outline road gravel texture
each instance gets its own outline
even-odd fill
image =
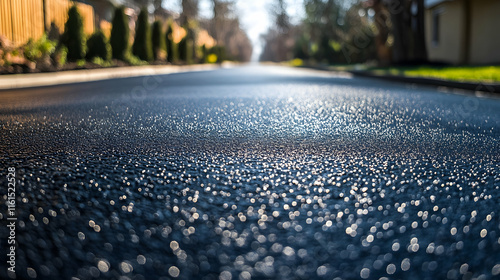
[[[7,167],[16,168],[16,272],[18,279],[201,279],[239,280],[260,279],[500,279],[500,100],[442,92],[432,89],[315,71],[276,67],[249,66],[222,70],[123,79],[32,89],[0,91],[0,164],[2,168],[0,201],[2,225],[7,224]],[[7,240],[9,228],[1,226],[0,279],[8,279],[14,275],[7,273]]]

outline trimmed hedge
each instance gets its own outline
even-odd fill
[[[124,11],[124,6],[116,8],[114,16],[112,22],[112,27],[110,39],[110,43],[112,51],[112,58],[122,60],[126,60],[127,53],[128,49],[129,39],[129,30],[128,19]]]

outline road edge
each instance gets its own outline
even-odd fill
[[[306,68],[323,71],[334,72],[343,72],[352,74],[353,76],[397,82],[409,84],[415,84],[439,88],[448,88],[469,91],[476,95],[485,96],[500,97],[500,83],[467,82],[462,82],[439,79],[432,78],[414,77],[395,75],[378,75],[365,70],[338,70],[325,66],[308,66],[299,66],[299,68]],[[294,67],[293,65],[288,67]]]
[[[394,75],[379,75],[371,73],[367,71],[360,71],[352,70],[348,72],[355,76],[380,79],[398,82],[407,83],[426,85],[430,86],[439,87],[444,87],[472,91],[476,92],[480,91],[497,95],[500,94],[500,84],[489,83],[475,82],[461,82],[438,79],[417,77],[413,77]]]
[[[45,73],[2,75],[0,77],[0,90],[5,90],[29,88],[69,84],[74,83],[89,82],[120,78],[136,77],[188,72],[208,71],[231,66],[223,64],[197,64],[195,65],[185,65],[181,66],[175,65],[159,65],[133,66],[110,68],[106,68],[82,70],[75,70],[55,72]]]

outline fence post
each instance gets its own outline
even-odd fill
[[[15,44],[17,43],[14,40],[14,15],[13,8],[12,4],[13,5],[12,1],[10,1],[10,5],[11,19],[11,41]]]
[[[42,0],[42,5],[43,21],[44,31],[47,32],[48,32],[48,29],[46,17],[46,0]]]

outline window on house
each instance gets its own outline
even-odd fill
[[[443,9],[435,9],[432,13],[432,43],[434,46],[438,46],[440,42],[440,23],[441,19],[440,18],[443,12]]]

